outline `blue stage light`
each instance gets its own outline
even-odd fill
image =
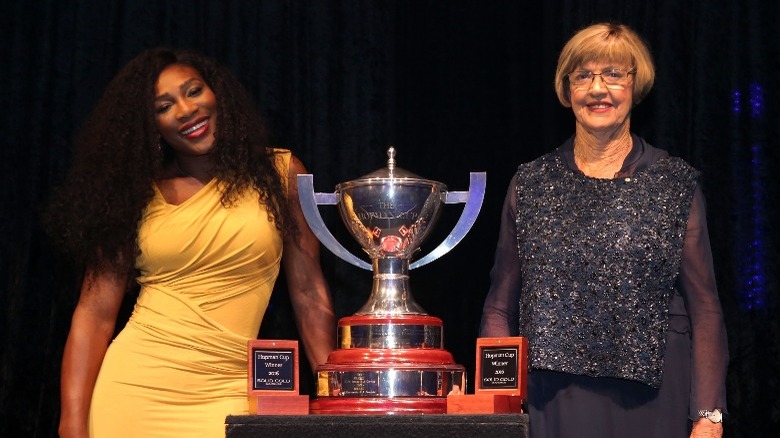
[[[743,310],[756,310],[765,308],[767,295],[766,254],[765,242],[767,229],[766,219],[765,170],[763,129],[755,129],[764,122],[765,108],[763,88],[757,82],[748,85],[748,101],[744,102],[743,93],[738,90],[732,93],[732,109],[737,116],[745,114],[750,116],[750,120],[738,117],[738,124],[749,125],[743,132],[747,132],[746,142],[750,142],[750,161],[744,165],[734,162],[736,224],[735,222],[737,251],[738,299],[740,306]],[[737,152],[736,156],[745,156]],[[737,143],[736,148],[743,146]]]

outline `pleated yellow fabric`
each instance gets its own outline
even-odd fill
[[[141,254],[137,260],[141,290],[130,320],[110,346],[102,365],[93,395],[90,413],[90,434],[94,437],[223,437],[225,428],[224,421],[228,414],[247,414],[247,341],[256,337],[279,271],[282,252],[282,239],[273,222],[269,221],[264,206],[259,205],[257,192],[249,190],[232,207],[222,206],[218,181],[213,180],[181,205],[169,205],[158,191],[144,212],[138,238]],[[286,177],[290,158],[289,150],[279,156],[279,171]]]

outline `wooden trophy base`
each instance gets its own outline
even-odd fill
[[[446,412],[446,399],[439,397],[372,397],[338,398],[333,397],[329,398],[319,398],[312,401],[310,405],[312,414],[327,415],[349,415],[354,414],[373,415],[396,414],[442,414]]]
[[[462,395],[450,395],[447,399],[447,414],[510,414],[523,413],[522,404],[526,396],[527,358],[527,339],[520,337],[498,337],[496,338],[477,338],[477,345],[475,390],[474,394]]]
[[[262,395],[260,396],[250,396],[249,401],[249,406],[250,414],[255,415],[309,415],[309,395]]]
[[[309,415],[309,396],[299,394],[299,356],[298,341],[286,340],[253,339],[248,341],[248,409],[251,415]]]
[[[470,394],[466,395],[449,395],[447,398],[447,414],[498,414],[523,413],[522,404],[523,398],[519,396],[492,394]]]

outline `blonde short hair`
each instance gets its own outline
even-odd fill
[[[566,107],[571,107],[570,90],[567,75],[580,66],[588,62],[621,62],[636,70],[634,77],[633,102],[635,106],[646,97],[653,85],[655,76],[655,69],[648,47],[639,35],[627,26],[621,24],[599,23],[587,27],[575,33],[573,37],[566,43],[559,56],[555,77],[555,88],[559,101]]]

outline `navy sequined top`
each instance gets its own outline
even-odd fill
[[[618,377],[640,381],[657,388],[662,376],[665,331],[691,327],[692,345],[691,376],[691,412],[704,407],[725,406],[725,377],[728,358],[725,329],[714,277],[703,195],[695,180],[697,171],[633,135],[633,147],[614,179],[600,180],[587,177],[574,164],[573,137],[552,153],[520,167],[508,187],[489,291],[484,307],[481,336],[529,336],[531,368],[548,369],[582,375]],[[640,253],[628,265],[625,258],[620,258],[621,241]],[[608,205],[633,209],[629,214],[606,215]],[[567,249],[560,251],[539,251],[539,245]],[[626,185],[638,178],[652,184]],[[565,191],[549,191],[549,187],[565,185]],[[611,328],[596,332],[595,326]],[[626,195],[644,198],[632,201]],[[547,178],[533,181],[548,172]],[[592,265],[600,259],[602,267]]]

